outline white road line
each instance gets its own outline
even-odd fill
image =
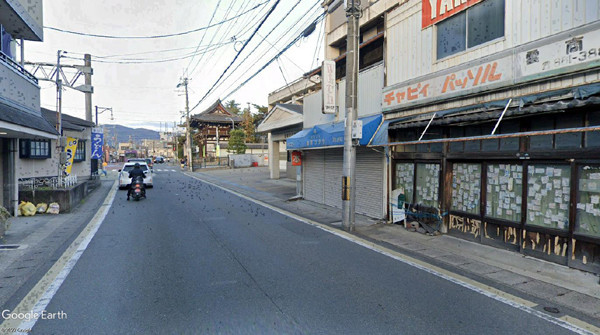
[[[103,222],[114,200],[117,190],[118,180],[114,184],[101,207],[84,229],[65,251],[58,260],[51,268],[40,280],[33,289],[29,292],[12,312],[19,313],[25,313],[31,315],[41,315],[73,268],[85,250]],[[28,334],[37,321],[36,317],[29,320],[19,320],[13,319],[5,320],[0,327],[0,331],[7,329],[13,329],[22,330],[22,332],[13,332],[13,334]]]
[[[598,328],[594,326],[576,319],[578,322],[570,322],[569,318],[560,319],[534,309],[537,304],[513,295],[463,276],[419,260],[390,249],[389,249],[346,232],[300,216],[237,192],[189,174],[189,172],[184,174],[190,177],[196,179],[264,207],[294,219],[314,226],[320,229],[357,244],[376,252],[444,279],[478,293],[523,311],[576,333],[590,335],[598,334]]]
[[[169,170],[172,172],[175,172],[175,170],[173,169]]]

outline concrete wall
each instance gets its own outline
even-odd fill
[[[258,163],[258,166],[266,166],[268,161],[263,158],[268,155],[264,154],[234,154],[229,156],[230,160],[230,164],[233,164],[233,167],[237,168],[248,167],[252,166],[252,163]]]
[[[43,0],[0,0],[0,22],[6,26],[13,37],[14,38],[23,38],[27,40],[39,41],[43,41]]]
[[[32,114],[37,116],[41,116],[40,105],[40,87],[15,69],[3,61],[0,61],[0,102],[7,105]]]
[[[63,190],[49,190],[23,191],[19,191],[19,201],[29,201],[36,205],[43,202],[48,204],[54,202],[59,203],[60,208],[60,212],[69,212],[75,208],[88,194],[100,185],[99,180],[88,180],[74,186],[71,188]]]
[[[54,177],[58,175],[59,154],[56,150],[56,140],[51,140],[50,146],[51,154],[51,158],[45,159],[25,159],[19,158],[18,166],[17,171],[18,178],[47,177],[54,176]]]

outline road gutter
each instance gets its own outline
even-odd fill
[[[45,309],[81,256],[98,230],[107,215],[115,197],[118,187],[118,180],[114,182],[111,190],[94,216],[73,242],[69,246],[57,261],[15,308],[11,313],[23,313],[30,316],[37,315],[41,315]],[[0,334],[9,332],[12,334],[29,334],[38,319],[34,317],[29,320],[11,319],[4,320],[0,327]]]
[[[543,312],[535,309],[538,304],[476,281],[472,279],[425,262],[369,241],[347,232],[309,219],[259,200],[257,200],[238,192],[198,177],[188,173],[184,173],[185,175],[215,187],[278,213],[296,220],[316,227],[332,234],[399,261],[461,286],[545,320],[571,331],[580,334],[600,334],[600,328],[578,319],[567,315],[557,318]]]

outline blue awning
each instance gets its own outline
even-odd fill
[[[381,124],[372,138],[368,146],[380,146],[387,145],[389,142],[388,130],[389,124],[393,121],[389,120],[384,120]]]
[[[330,124],[318,125],[311,128],[300,131],[286,140],[286,145],[288,150],[293,149],[301,149],[316,148],[338,146],[343,146],[344,142],[344,121]],[[358,119],[363,121],[363,128],[362,139],[358,142],[362,146],[368,145],[381,123],[382,115],[379,114]]]

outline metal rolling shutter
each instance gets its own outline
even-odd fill
[[[363,214],[371,217],[380,219],[384,217],[384,196],[383,192],[384,186],[384,155],[369,148],[357,148],[356,173],[356,213]]]
[[[304,182],[304,199],[320,203],[323,203],[324,199],[324,150],[308,150],[304,152],[305,157],[304,158],[303,174]]]
[[[325,177],[324,188],[325,204],[333,207],[342,208],[341,191],[341,181],[343,173],[343,148],[338,148],[332,149],[325,150]]]

